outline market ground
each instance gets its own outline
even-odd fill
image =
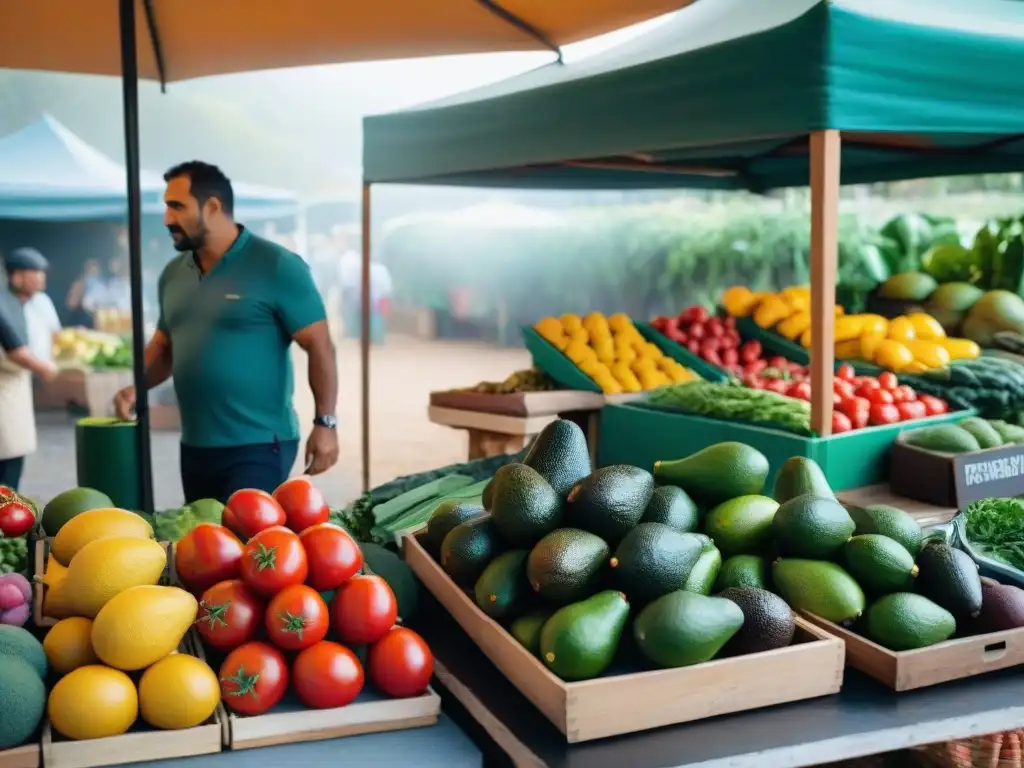
[[[528,354],[522,350],[510,350],[469,343],[427,341],[390,334],[385,343],[372,349],[371,370],[371,484],[375,486],[397,476],[423,471],[467,459],[467,433],[431,424],[426,417],[429,392],[470,385],[482,380],[501,380],[515,370],[530,366]],[[338,465],[318,481],[332,506],[345,504],[359,494],[361,485],[359,355],[357,341],[338,339],[340,395],[339,410],[341,455]],[[60,491],[76,485],[72,419],[64,414],[39,413],[39,451],[27,459],[21,491],[44,502]],[[181,504],[177,432],[153,432],[152,457],[156,508],[170,508]],[[304,354],[296,351],[296,406],[302,425],[311,423],[313,412],[312,398],[306,382]]]

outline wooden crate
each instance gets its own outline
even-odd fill
[[[39,743],[30,743],[20,746],[5,750],[0,750],[0,768],[38,768],[41,764],[41,752]]]
[[[721,659],[685,668],[639,672],[568,683],[557,677],[497,623],[485,615],[465,592],[455,585],[412,535],[404,538],[404,557],[414,572],[495,665],[571,742],[581,742],[836,693],[842,685],[844,649],[841,641],[798,617],[796,643],[789,647],[751,655]]]
[[[888,649],[862,636],[813,614],[804,614],[805,618],[843,641],[846,646],[846,664],[868,675],[897,692],[917,689],[1024,664],[1024,628],[1010,630],[950,640],[921,649],[897,652]]]
[[[193,728],[178,730],[155,730],[139,720],[131,731],[119,736],[79,741],[65,739],[53,729],[48,720],[44,722],[42,737],[42,757],[45,768],[95,768],[144,761],[166,760],[220,753],[225,742],[226,718],[223,707],[219,705],[213,715],[206,723]],[[194,629],[184,638],[178,652],[195,655]]]
[[[37,627],[44,628],[53,626],[59,620],[43,615],[43,609],[46,587],[41,581],[41,577],[44,575],[52,539],[36,539],[33,555],[33,572],[35,577],[32,584],[33,596],[33,621]],[[171,546],[170,542],[160,542],[167,554],[167,565],[160,581],[161,584],[176,584]]]
[[[429,405],[449,409],[525,417],[552,415],[573,411],[597,410],[604,406],[604,397],[599,393],[571,390],[563,390],[502,394],[487,394],[477,392],[452,390],[454,391],[431,392]]]

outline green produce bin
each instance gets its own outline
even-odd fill
[[[585,374],[567,357],[543,337],[531,326],[522,326],[522,335],[526,348],[531,354],[534,367],[546,374],[557,383],[568,389],[595,392],[602,392],[600,388],[589,376]]]
[[[651,469],[656,461],[683,458],[711,445],[728,441],[742,442],[759,450],[769,459],[770,470],[765,493],[771,493],[776,472],[787,459],[797,455],[814,459],[822,468],[832,488],[838,491],[886,482],[889,469],[888,452],[898,434],[903,430],[956,421],[975,414],[970,409],[900,424],[872,427],[823,438],[800,436],[780,430],[631,405],[609,405],[602,408],[598,446],[598,465],[627,464]]]
[[[75,442],[78,486],[92,488],[108,495],[117,507],[129,510],[141,510],[141,490],[138,483],[139,467],[136,445],[136,422],[125,422],[115,418],[84,418],[77,422],[75,430]]]

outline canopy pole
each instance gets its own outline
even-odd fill
[[[141,510],[151,515],[154,511],[150,443],[148,397],[145,373],[145,350],[141,247],[141,224],[142,202],[141,190],[138,113],[138,68],[136,42],[135,0],[119,0],[119,10],[126,176],[128,211],[128,232],[132,325],[133,374],[136,391],[136,433],[140,499]]]
[[[838,130],[829,129],[815,132],[810,135],[811,230],[810,235],[812,327],[810,367],[812,392],[811,409],[811,428],[823,437],[832,433],[835,317],[835,290],[837,274],[841,138]]]
[[[362,483],[364,492],[370,490],[370,353],[372,312],[371,301],[371,283],[370,279],[371,267],[371,184],[364,182],[362,189],[362,245],[360,323],[361,404]]]

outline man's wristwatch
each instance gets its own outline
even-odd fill
[[[337,418],[332,415],[317,415],[314,420],[314,425],[330,429],[335,429],[337,426]]]

